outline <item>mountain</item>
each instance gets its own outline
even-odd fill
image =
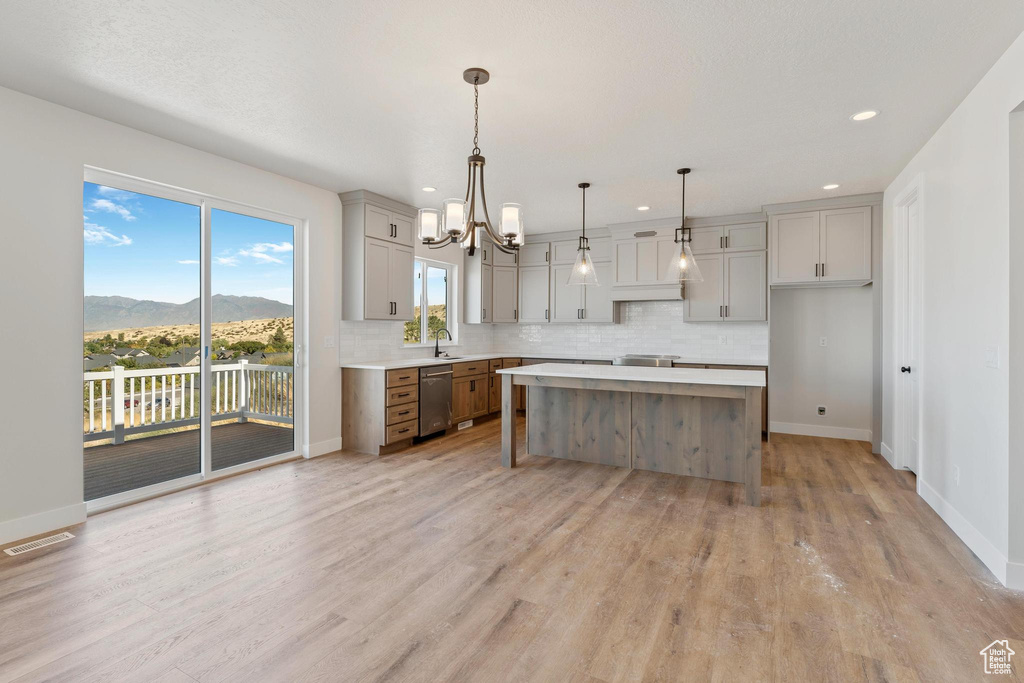
[[[198,324],[200,304],[198,298],[183,304],[134,299],[116,296],[85,296],[84,309],[84,331],[92,331],[168,325]],[[260,297],[213,295],[212,300],[214,323],[293,316],[293,309],[291,305]]]

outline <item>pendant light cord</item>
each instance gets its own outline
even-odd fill
[[[473,155],[480,155],[480,150],[478,146],[479,124],[479,93],[478,88],[479,76],[474,77],[474,141]]]
[[[585,242],[586,238],[585,234],[586,224],[586,201],[585,197],[586,189],[584,186],[583,191],[582,214],[582,236]]]

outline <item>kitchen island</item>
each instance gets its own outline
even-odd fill
[[[761,467],[761,391],[766,382],[762,371],[581,365],[545,363],[530,366],[497,370],[502,377],[502,466],[516,467],[515,411],[519,406],[515,386],[526,386],[527,454],[743,483],[748,505],[760,505]]]

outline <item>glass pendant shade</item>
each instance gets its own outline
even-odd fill
[[[441,232],[442,214],[440,210],[434,209],[420,209],[418,213],[418,237],[423,242],[435,242],[441,239]]]
[[[500,224],[499,233],[502,238],[515,240],[521,236],[523,232],[523,223],[522,208],[520,204],[512,203],[503,203],[500,208]]]
[[[461,199],[448,199],[443,202],[443,228],[446,233],[453,237],[459,237],[465,233],[467,225],[467,208],[466,201]]]
[[[567,285],[600,286],[590,254],[589,248],[579,248],[575,263],[567,281]]]
[[[687,282],[702,282],[704,279],[695,261],[688,239],[680,242],[679,247],[670,260],[666,275],[666,279],[670,281]]]
[[[473,230],[472,238],[468,238],[461,242],[461,247],[468,250],[471,245],[475,248],[478,249],[482,246],[481,229],[478,227]]]

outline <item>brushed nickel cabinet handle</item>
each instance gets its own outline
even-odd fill
[[[821,276],[824,277],[825,275],[825,263],[821,263]]]
[[[724,306],[720,305],[720,317],[724,317]]]
[[[815,265],[815,277],[819,277],[819,265],[817,262]]]

